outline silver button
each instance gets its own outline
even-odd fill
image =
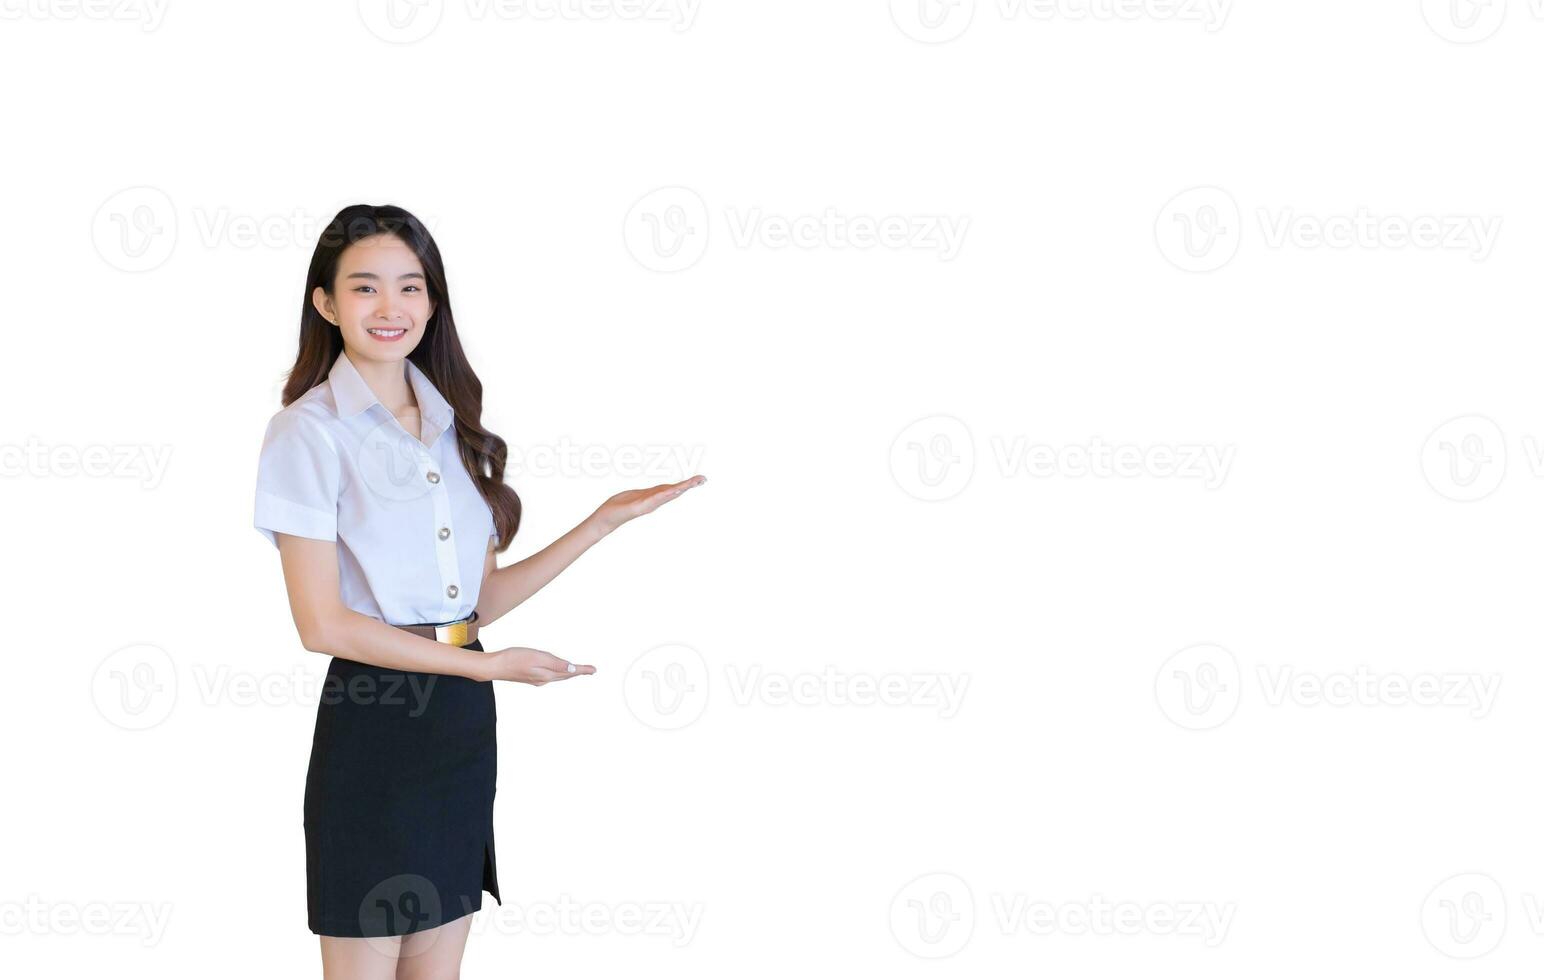
[[[456,598],[459,593],[458,586],[452,585],[447,588],[446,593],[449,598]]]
[[[440,477],[438,473],[430,470],[426,475],[427,480],[432,484],[436,484],[440,481]]]
[[[451,533],[449,527],[441,527],[438,532],[438,536],[440,540],[444,540],[448,539]]]

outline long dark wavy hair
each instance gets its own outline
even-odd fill
[[[311,260],[304,293],[296,361],[287,376],[281,403],[285,407],[328,378],[328,373],[344,347],[340,330],[317,311],[311,299],[317,285],[332,296],[341,253],[355,241],[379,234],[393,235],[413,250],[422,264],[434,310],[425,327],[425,334],[409,357],[451,405],[459,450],[468,473],[492,511],[497,533],[497,551],[507,548],[519,528],[522,506],[517,493],[503,482],[507,459],[507,442],[481,426],[482,384],[465,356],[456,331],[442,258],[436,243],[418,218],[397,206],[355,204],[342,209],[322,232]]]

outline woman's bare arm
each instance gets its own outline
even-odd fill
[[[502,568],[498,567],[491,543],[486,562],[487,567],[477,606],[479,628],[486,626],[529,598],[550,582],[590,547],[609,533],[599,522],[597,512],[537,553]]]
[[[594,666],[569,663],[547,652],[523,647],[513,647],[488,653],[465,649],[416,635],[346,608],[340,598],[336,542],[276,533],[292,615],[303,646],[311,651],[391,669],[463,676],[480,681],[511,680],[538,685],[596,672]],[[496,619],[543,587],[593,544],[624,523],[651,511],[706,479],[699,475],[677,483],[619,493],[606,501],[595,513],[542,551],[504,569],[498,569],[491,545],[485,559],[484,578],[478,606],[479,627]]]
[[[479,681],[491,680],[494,667],[488,654],[421,637],[344,607],[340,597],[336,542],[276,533],[292,616],[304,649],[390,669],[464,676]]]
[[[477,607],[479,627],[494,621],[538,592],[594,544],[628,521],[654,510],[688,490],[705,482],[705,477],[696,475],[678,483],[622,492],[611,497],[586,519],[542,550],[520,561],[502,568],[497,567],[491,545],[485,565],[485,575]]]

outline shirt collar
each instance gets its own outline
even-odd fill
[[[328,374],[329,382],[340,418],[350,418],[381,402],[362,377],[344,352],[340,352]],[[451,407],[418,366],[410,360],[406,360],[407,377],[418,402],[420,415],[425,424],[423,434],[428,435],[432,431],[436,436],[450,427],[454,416]]]

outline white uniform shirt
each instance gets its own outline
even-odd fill
[[[470,616],[478,601],[487,547],[496,534],[492,513],[463,465],[455,435],[451,407],[417,366],[408,360],[406,371],[420,408],[422,441],[415,440],[373,393],[345,353],[340,353],[326,380],[271,417],[264,439],[258,467],[254,526],[277,547],[276,532],[337,542],[341,600],[346,607],[394,625],[442,623]]]

